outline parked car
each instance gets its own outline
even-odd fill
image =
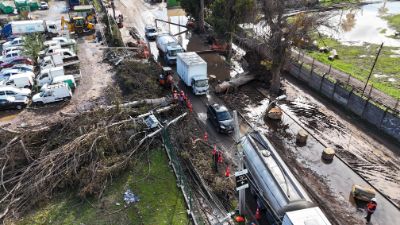
[[[5,68],[6,69],[2,69],[0,72],[0,80],[8,79],[11,75],[13,75],[21,73],[22,71],[17,69]]]
[[[10,96],[13,97],[17,97],[15,98],[20,99],[23,97],[28,97],[30,96],[32,92],[30,89],[24,88],[18,88],[10,86],[0,86],[0,99],[3,99]]]
[[[0,98],[0,108],[1,110],[8,109],[16,109],[20,110],[28,105],[29,101],[30,100],[26,97],[21,98],[23,99],[18,99],[14,97],[10,96],[6,98]]]
[[[32,88],[33,84],[34,84],[32,75],[30,73],[32,72],[24,72],[26,73],[21,73],[13,75],[12,75],[6,80],[1,81],[0,84],[0,85],[13,86],[17,87],[18,88]]]
[[[2,54],[3,55],[5,55],[9,52],[17,50],[21,50],[24,48],[21,46],[13,46],[3,49]]]
[[[68,84],[64,83],[61,83],[57,84],[47,85],[47,87],[39,93],[34,95],[32,98],[32,102],[39,105],[51,103],[61,101],[67,101],[71,99],[72,95],[71,89],[69,88]]]
[[[48,3],[43,1],[41,1],[39,5],[39,9],[42,10],[48,10],[49,8]]]
[[[13,40],[5,42],[2,46],[4,50],[5,49],[9,47],[16,46],[22,46],[24,42],[24,39],[22,37],[19,37],[15,38]]]
[[[64,37],[55,37],[50,41],[53,41],[57,42],[62,46],[69,46],[74,45],[76,44],[76,40],[70,38]],[[46,47],[46,42],[44,44]]]
[[[17,64],[23,64],[32,65],[35,63],[29,58],[25,57],[21,56],[22,57],[17,57],[12,60],[11,61],[0,64],[0,68],[8,68],[13,66]]]
[[[20,57],[22,55],[22,51],[20,50],[13,50],[15,51],[11,51],[2,56],[0,56],[0,63],[6,63],[11,61],[15,59],[16,58]]]
[[[24,72],[34,72],[34,67],[33,65],[21,64],[16,64],[12,66],[11,69],[17,69]]]
[[[158,32],[157,33],[157,28],[155,26],[151,25],[146,25],[145,28],[145,35],[148,40],[155,40],[157,36]]]
[[[208,105],[207,108],[207,116],[210,121],[216,128],[219,133],[229,133],[233,132],[234,128],[233,123],[233,119],[227,108],[225,106],[215,103],[214,104]]]

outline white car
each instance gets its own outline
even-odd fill
[[[70,38],[64,37],[55,37],[50,41],[47,42],[55,41],[58,42],[61,46],[65,46],[74,45],[76,44],[76,40]],[[46,42],[44,44],[46,47]]]
[[[24,39],[21,37],[17,37],[19,38],[16,38],[11,41],[6,42],[2,45],[4,50],[5,49],[6,49],[13,46],[22,46],[24,42]]]
[[[49,9],[48,3],[43,1],[41,1],[39,7],[41,10],[45,10]]]
[[[30,89],[24,88],[18,88],[11,86],[0,86],[0,98],[4,98],[3,99],[10,96],[20,99],[24,97],[28,97],[30,96],[32,92]]]
[[[16,58],[20,56],[22,56],[22,51],[20,50],[13,50],[15,51],[11,51],[6,54],[2,56],[0,56],[0,61],[1,63],[8,62],[9,62]]]
[[[155,26],[151,25],[146,25],[145,28],[145,35],[148,40],[155,40],[158,34],[157,28]]]
[[[9,47],[5,49],[4,50],[3,48],[2,55],[6,55],[8,53],[12,51],[21,50],[24,48],[21,46],[12,46],[10,47]]]

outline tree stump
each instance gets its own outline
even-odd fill
[[[332,161],[335,155],[335,150],[333,148],[329,147],[328,147],[326,148],[325,148],[322,154],[322,159],[326,160],[327,161]]]
[[[302,145],[306,144],[308,138],[308,134],[305,130],[301,129],[297,134],[296,138],[296,142],[299,144],[304,144]]]

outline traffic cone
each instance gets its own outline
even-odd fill
[[[225,176],[228,177],[230,176],[230,169],[228,165],[225,172]]]
[[[206,131],[204,134],[204,141],[207,142],[208,142],[208,135]]]
[[[216,144],[215,143],[212,153],[212,155],[215,155],[217,152],[216,148]]]
[[[255,218],[258,220],[262,219],[261,218],[261,214],[259,209],[258,207],[255,214]]]
[[[218,163],[222,163],[223,162],[222,153],[223,152],[218,151]]]

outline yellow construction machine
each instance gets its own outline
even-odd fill
[[[67,20],[63,17],[61,19],[61,25],[62,29],[64,29],[66,25],[69,32],[74,33],[78,35],[93,34],[95,30],[95,26],[93,23],[89,22],[88,21],[88,20],[81,16],[73,16],[72,18],[71,16],[69,21]]]

